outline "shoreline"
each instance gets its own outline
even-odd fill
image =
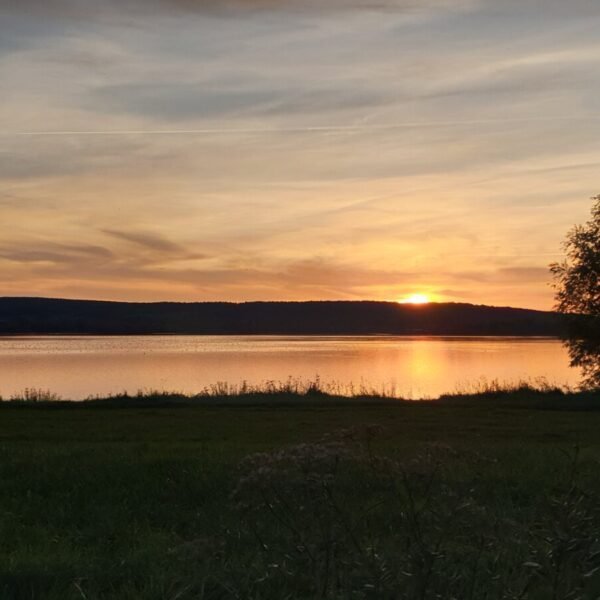
[[[346,395],[332,393],[318,387],[318,383],[308,383],[304,389],[277,387],[270,389],[249,388],[245,391],[223,391],[215,390],[192,395],[166,391],[140,391],[135,394],[124,393],[76,400],[61,398],[47,390],[25,389],[21,395],[8,398],[0,398],[0,408],[15,407],[84,409],[89,408],[151,408],[168,407],[172,408],[217,407],[229,408],[236,407],[302,407],[405,406],[429,406],[462,407],[483,406],[572,410],[600,410],[600,390],[573,390],[550,386],[535,386],[523,383],[512,386],[503,386],[493,382],[479,391],[446,393],[434,398],[407,399],[403,397],[369,392]]]

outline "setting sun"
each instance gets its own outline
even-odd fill
[[[429,296],[425,294],[412,294],[399,301],[404,304],[426,304],[430,302]]]

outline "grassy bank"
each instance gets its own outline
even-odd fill
[[[600,397],[596,394],[565,394],[557,390],[522,389],[443,398],[431,403],[400,402],[376,397],[349,399],[313,393],[286,392],[191,399],[180,395],[124,396],[81,403],[19,401],[0,404],[0,598],[96,599],[287,598],[474,598],[597,598],[600,594],[600,435]]]

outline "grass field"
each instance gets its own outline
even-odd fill
[[[319,395],[276,394],[191,400],[175,396],[120,398],[89,403],[2,402],[0,408],[0,599],[188,599],[215,598],[266,599],[304,598],[467,599],[596,599],[600,597],[600,395],[523,391],[448,398],[433,402],[395,402],[388,399],[342,399]]]

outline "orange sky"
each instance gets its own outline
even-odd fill
[[[439,300],[550,308],[552,300],[547,264],[560,257],[562,239],[570,225],[587,219],[591,196],[600,192],[597,174],[600,161],[600,45],[597,40],[600,6],[586,0],[546,0],[542,14],[536,1],[444,0],[331,1],[327,6],[308,0],[213,2],[157,0],[94,3],[90,0],[23,0],[0,9],[0,224],[0,281],[3,295],[33,295],[128,300],[400,299],[417,292]]]

